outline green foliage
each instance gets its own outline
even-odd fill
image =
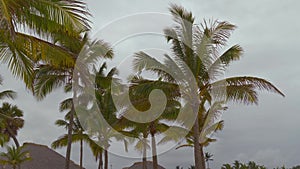
[[[82,32],[86,31],[90,28],[88,18],[89,14],[86,9],[85,2],[78,0],[67,1],[59,0],[25,0],[1,0],[0,7],[0,60],[8,65],[8,67],[15,76],[22,79],[28,88],[32,90],[33,88],[32,84],[33,82],[35,70],[40,64],[50,64],[59,67],[64,66],[69,67],[74,65],[74,55],[70,52],[69,48],[65,48],[67,44],[71,44],[70,41],[74,44]]]
[[[250,161],[246,164],[239,162],[240,161],[235,161],[232,165],[228,164],[224,164],[221,168],[222,169],[268,169],[265,166],[256,164],[255,162],[251,161]]]
[[[13,167],[13,169],[15,169],[19,166],[24,162],[30,160],[31,160],[31,158],[29,153],[30,152],[22,150],[25,148],[23,146],[18,148],[17,148],[13,146],[11,147],[7,147],[7,152],[5,153],[1,153],[0,156],[0,163],[3,165],[9,165]]]
[[[17,106],[4,102],[0,108],[0,140],[1,146],[2,146],[12,138],[18,148],[19,144],[16,138],[18,131],[19,130],[24,126],[23,111],[18,108]]]
[[[275,86],[266,80],[256,77],[238,77],[221,78],[224,72],[231,62],[239,60],[243,53],[243,49],[238,45],[231,46],[224,52],[221,50],[226,47],[229,37],[236,26],[225,21],[205,21],[200,24],[194,23],[195,19],[192,13],[180,6],[172,4],[170,10],[176,25],[175,26],[164,29],[166,40],[172,45],[171,48],[174,56],[170,56],[165,54],[163,63],[157,60],[144,52],[139,52],[135,54],[133,67],[138,72],[145,70],[151,71],[157,74],[159,78],[172,82],[176,81],[173,76],[164,70],[170,70],[180,77],[186,77],[185,72],[189,69],[193,74],[197,84],[197,88],[192,92],[197,92],[198,98],[193,98],[185,102],[190,103],[194,103],[197,99],[200,103],[200,107],[193,110],[198,114],[198,118],[195,122],[196,129],[187,136],[187,146],[193,145],[199,150],[204,146],[215,140],[209,136],[218,131],[223,129],[223,121],[215,121],[227,108],[223,105],[229,101],[234,102],[248,104],[258,104],[257,90],[264,90],[276,93],[285,96]],[[205,168],[204,159],[196,158],[196,156],[201,157],[200,151],[195,152],[195,157],[199,166],[201,160],[201,166],[195,168]]]

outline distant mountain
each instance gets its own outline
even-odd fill
[[[21,168],[24,169],[63,169],[65,164],[65,158],[61,155],[53,150],[44,145],[42,145],[31,143],[24,143],[24,151],[28,151],[32,160],[22,163]],[[79,165],[75,164],[72,160],[70,164],[70,169],[80,169]],[[7,165],[8,166],[4,166],[0,165],[0,169],[12,169],[12,167]]]

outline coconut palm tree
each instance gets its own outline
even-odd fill
[[[56,1],[52,0],[48,1],[40,0],[2,0],[0,4],[0,60],[8,65],[8,67],[15,76],[22,79],[28,88],[32,89],[32,85],[34,74],[34,67],[40,63],[50,63],[57,66],[68,65],[72,64],[74,62],[72,54],[62,46],[63,42],[72,38],[76,38],[82,32],[87,31],[90,27],[87,17],[89,14],[86,9],[85,3],[81,0],[64,1],[60,0]]]
[[[74,59],[71,65],[58,67],[54,65],[48,64],[42,64],[37,67],[35,71],[34,90],[35,96],[40,99],[42,99],[51,92],[55,89],[60,87],[65,86],[66,93],[72,90],[72,85],[76,78],[73,77],[73,73],[75,68],[75,62],[84,46],[90,50],[89,54],[93,56],[87,57],[88,58],[92,58],[89,63],[94,63],[100,58],[112,58],[113,54],[112,50],[108,44],[100,40],[95,40],[97,41],[90,42],[86,33],[85,36],[76,38],[71,41],[64,41],[63,45],[65,49],[67,49]],[[69,167],[71,151],[72,127],[68,127],[68,142],[66,154],[66,165],[65,169],[68,169]],[[74,105],[72,104],[70,116],[70,126],[73,126],[73,122],[75,111]],[[75,90],[72,96],[76,96]],[[80,65],[88,67],[88,63],[85,65]]]
[[[137,112],[134,109],[144,112],[150,109],[151,105],[159,104],[163,104],[161,100],[156,99],[156,103],[150,103],[148,99],[150,94],[153,90],[158,89],[162,90],[166,95],[167,100],[166,105],[161,115],[153,121],[149,122],[135,122],[128,120],[122,119],[127,126],[125,127],[131,128],[130,132],[138,138],[135,148],[143,154],[143,168],[146,168],[146,152],[149,147],[147,140],[148,136],[152,137],[151,138],[152,158],[153,164],[153,168],[157,169],[158,167],[157,151],[156,146],[157,145],[155,136],[165,132],[169,127],[167,123],[163,122],[163,120],[171,122],[175,120],[178,114],[181,105],[177,99],[180,95],[178,86],[176,84],[162,81],[161,79],[157,80],[151,80],[145,79],[140,76],[134,76],[130,83],[129,91],[130,99],[134,107],[133,109],[124,102],[122,102],[126,104],[121,106],[126,108],[122,113],[122,117],[130,116],[131,114],[135,116]],[[161,144],[171,140],[166,138],[160,141]],[[146,116],[140,116],[141,118],[146,119]],[[154,114],[157,112],[148,112]],[[120,98],[122,101],[123,99],[121,96]]]
[[[26,1],[16,0],[11,1],[3,0],[0,5],[1,11],[0,18],[1,16],[0,60],[6,62],[14,75],[18,77],[22,78],[28,88],[33,89],[35,95],[40,98],[44,97],[54,88],[64,85],[66,81],[71,81],[72,78],[63,78],[71,74],[77,57],[84,43],[83,38],[81,34],[90,28],[87,17],[89,14],[86,9],[85,3],[81,0],[67,1],[60,0],[56,1],[30,0]],[[71,141],[69,141],[66,156],[66,169],[70,168],[69,167],[71,148]],[[43,82],[35,79],[41,78],[41,74],[46,74],[45,71],[48,71],[57,75],[56,79],[52,79],[54,74],[48,73],[49,77]],[[24,28],[25,33],[21,33],[18,28]],[[69,140],[71,140],[71,130],[69,130]],[[72,125],[72,119],[69,124]],[[38,72],[39,75],[34,75]]]
[[[73,130],[72,137],[72,143],[80,142],[80,168],[83,168],[83,144],[84,142],[88,144],[93,153],[97,160],[98,158],[98,154],[101,149],[101,147],[94,142],[90,137],[82,128],[77,117],[74,120]],[[66,147],[68,143],[68,135],[66,134],[60,137],[51,144],[51,147],[55,149],[63,147]],[[65,127],[67,129],[69,126],[69,121],[66,117],[65,120],[60,119],[55,122],[56,125],[61,127]]]
[[[10,165],[14,168],[13,169],[21,169],[21,164],[26,161],[31,160],[31,158],[29,152],[23,150],[23,146],[17,148],[13,146],[11,147],[7,147],[7,152],[5,153],[1,153],[0,156],[1,156],[0,163],[6,165]]]
[[[96,101],[97,105],[93,105],[98,107],[99,112],[94,112],[97,114],[101,113],[107,123],[111,126],[108,128],[99,124],[95,126],[93,130],[95,130],[91,132],[98,136],[98,143],[103,147],[104,157],[104,169],[108,169],[108,150],[110,146],[111,139],[113,138],[119,141],[124,141],[125,151],[127,151],[128,140],[125,139],[117,133],[112,130],[112,128],[120,133],[129,134],[129,132],[123,131],[123,126],[119,124],[119,120],[117,116],[117,110],[114,103],[112,89],[112,83],[118,84],[118,86],[122,86],[120,83],[120,80],[115,77],[118,73],[117,69],[113,68],[106,73],[107,68],[107,64],[104,62],[100,67],[98,71],[94,68],[95,80],[95,91]]]
[[[88,143],[91,141],[88,135],[84,133],[84,131],[81,125],[80,124],[79,120],[75,114],[74,116],[72,130],[72,143],[77,142],[81,143],[80,144],[80,168],[82,169],[83,167],[83,143],[84,141]],[[61,112],[67,110],[68,110],[68,113],[66,114],[64,119],[60,119],[55,122],[56,125],[60,127],[64,127],[67,131],[70,126],[70,117],[72,106],[73,103],[71,98],[64,100],[60,105],[60,110]],[[68,145],[68,135],[66,134],[60,137],[51,144],[52,148],[56,149],[57,148],[64,147]]]
[[[144,52],[140,52],[136,54],[134,62],[134,67],[136,71],[148,70],[152,71],[165,78],[174,81],[170,74],[157,68],[164,67],[174,71],[174,67],[186,71],[184,66],[185,64],[192,73],[197,84],[197,89],[193,92],[197,92],[198,98],[186,102],[191,102],[193,113],[197,115],[199,120],[195,120],[193,128],[194,156],[196,169],[205,169],[205,160],[203,150],[200,139],[201,133],[199,129],[203,126],[205,122],[201,117],[205,117],[206,105],[211,104],[213,100],[232,101],[248,104],[257,104],[258,100],[257,95],[257,90],[265,90],[277,93],[283,96],[283,93],[278,90],[273,84],[261,78],[244,76],[242,77],[230,77],[223,79],[219,79],[223,72],[232,61],[239,60],[244,50],[239,45],[235,45],[226,50],[222,53],[222,48],[225,47],[232,31],[237,27],[227,22],[213,21],[208,22],[204,21],[201,25],[195,24],[195,19],[192,13],[187,11],[182,7],[174,4],[170,6],[170,11],[173,16],[176,26],[164,29],[164,32],[168,42],[172,45],[171,49],[174,56],[165,55],[166,59],[164,64],[158,61]],[[212,91],[218,91],[225,88],[225,92],[216,93],[212,97]],[[196,100],[199,104],[193,104]],[[169,59],[173,57],[174,59]]]
[[[17,139],[18,130],[22,128],[24,126],[23,111],[18,108],[18,107],[14,105],[14,106],[6,102],[2,104],[2,107],[0,107],[0,114],[1,128],[0,126],[1,135],[8,138],[7,142],[11,138],[12,138],[17,148],[21,147]]]

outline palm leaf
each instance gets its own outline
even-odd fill
[[[71,110],[73,102],[73,99],[71,98],[69,98],[64,100],[60,103],[59,110],[61,112],[67,110]]]
[[[15,99],[17,94],[15,94],[17,93],[11,90],[8,90],[0,92],[0,100],[1,100],[5,98]]]
[[[241,102],[246,104],[250,103],[254,103],[257,104],[257,96],[256,89],[261,90],[265,90],[271,92],[273,92],[282,96],[284,96],[284,94],[270,82],[264,79],[256,77],[251,77],[246,76],[242,77],[230,77],[223,80],[216,81],[211,84],[210,84],[208,88],[214,88],[210,86],[214,86],[215,90],[219,90],[216,88],[222,88],[226,87],[227,99],[233,101],[241,101]],[[219,97],[223,97],[225,96],[221,96]]]
[[[219,75],[223,75],[225,71],[225,67],[229,65],[232,61],[239,60],[241,56],[243,53],[243,49],[238,45],[234,45],[226,51],[217,59],[210,65],[209,66],[208,73],[210,74],[211,78],[213,78]]]
[[[30,0],[31,7],[33,12],[20,13],[17,17],[19,22],[26,25],[29,28],[36,31],[37,34],[41,35],[45,33],[62,32],[69,34],[71,34],[75,31],[76,32],[86,31],[90,28],[89,21],[86,16],[90,15],[86,8],[86,3],[80,0],[67,0],[69,1],[61,0],[38,0],[34,1]],[[74,34],[77,35],[78,33]]]

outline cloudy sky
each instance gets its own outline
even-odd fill
[[[249,75],[262,77],[270,81],[285,93],[286,98],[270,93],[260,93],[258,106],[230,105],[230,107],[222,117],[225,121],[225,129],[216,135],[218,142],[210,145],[206,150],[214,155],[214,160],[211,168],[218,168],[225,163],[231,163],[235,160],[247,161],[252,160],[270,167],[279,166],[284,164],[289,167],[299,164],[300,150],[299,146],[300,138],[300,112],[298,95],[300,94],[299,86],[300,86],[299,48],[300,30],[299,14],[300,2],[296,0],[287,0],[283,1],[266,0],[262,1],[258,0],[247,1],[233,0],[206,0],[198,1],[194,0],[184,1],[154,0],[150,1],[142,0],[124,0],[120,1],[114,0],[104,2],[92,0],[88,0],[88,7],[93,15],[93,28],[94,38],[99,36],[113,44],[120,38],[116,34],[138,29],[143,29],[152,25],[153,29],[158,29],[173,22],[163,20],[163,18],[153,18],[149,21],[138,18],[127,20],[124,24],[117,19],[135,14],[149,12],[168,13],[169,3],[177,3],[192,11],[199,23],[204,19],[216,19],[228,21],[238,26],[230,38],[229,45],[239,44],[245,49],[245,54],[241,60],[231,65],[225,76],[240,75]],[[43,101],[37,102],[25,88],[21,82],[13,78],[5,66],[1,65],[0,71],[4,79],[4,84],[1,89],[12,89],[18,92],[18,99],[13,102],[25,111],[25,127],[19,133],[20,142],[32,142],[48,145],[65,131],[54,125],[55,120],[64,116],[58,112],[58,103],[68,96],[62,94],[62,90],[58,90],[50,95]],[[146,35],[123,40],[116,45],[116,60],[120,61],[118,68],[122,71],[129,70],[121,56],[129,56],[138,49],[155,48],[166,50],[167,45],[156,43],[160,37]],[[159,156],[159,162],[168,169],[173,169],[178,165],[186,167],[193,163],[192,149],[183,149],[181,150],[172,150]],[[110,160],[111,167],[117,169],[133,164],[134,160],[112,154]],[[87,169],[94,169],[96,165],[90,152],[86,148],[85,155],[85,165]],[[72,159],[78,162],[78,147],[74,146]],[[60,149],[60,153],[65,154],[65,149]],[[113,26],[114,22],[120,26]]]

